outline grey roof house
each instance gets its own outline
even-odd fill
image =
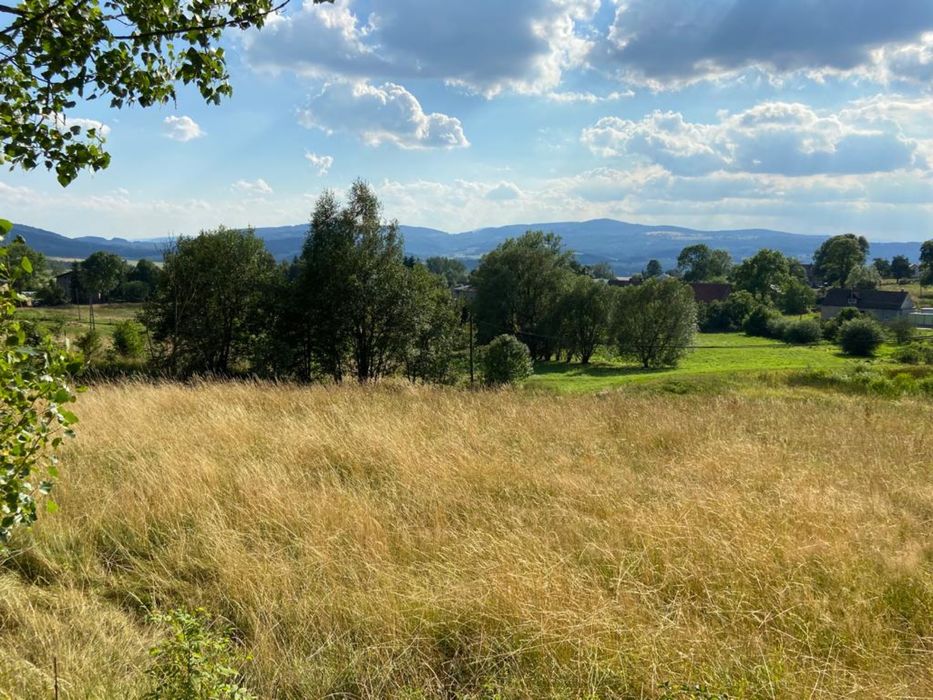
[[[914,308],[913,300],[906,291],[855,290],[840,288],[831,288],[820,302],[821,318],[825,319],[834,318],[843,308],[855,308],[881,321],[889,320],[903,316],[907,316]]]

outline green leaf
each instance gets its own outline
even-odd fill
[[[50,498],[45,501],[46,512],[50,514],[54,514],[58,512],[59,507],[55,501]]]
[[[32,274],[33,270],[33,266],[28,257],[24,256],[21,261],[21,266],[22,270],[28,274]]]
[[[0,219],[0,234],[5,235],[11,231],[13,226],[12,222],[5,219]]]

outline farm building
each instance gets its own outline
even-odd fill
[[[919,311],[908,314],[908,318],[914,326],[924,328],[933,328],[933,307],[923,307]]]
[[[78,284],[77,279],[77,272],[73,270],[67,271],[54,277],[55,284],[61,288],[65,294],[65,296],[69,303],[77,303]]]
[[[855,308],[870,315],[881,322],[908,315],[915,308],[912,299],[906,291],[855,290],[840,288],[834,288],[829,290],[820,302],[821,318],[825,319],[834,318],[843,308]]]
[[[722,301],[726,299],[730,296],[732,290],[732,286],[726,283],[706,282],[694,282],[689,284],[694,292],[695,301],[699,303],[710,303],[716,301]]]

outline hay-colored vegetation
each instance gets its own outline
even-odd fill
[[[933,697],[933,405],[787,391],[782,395],[661,396],[626,393],[566,397],[525,392],[481,393],[401,386],[317,388],[240,384],[141,386],[98,386],[79,400],[79,437],[65,449],[58,512],[14,544],[21,550],[0,572],[0,696],[51,698],[53,658],[57,658],[63,698],[122,698],[139,690],[154,632],[145,620],[148,608],[201,607],[230,620],[251,660],[244,669],[251,688],[268,698],[609,698],[714,697],[703,692],[750,698]],[[680,684],[703,685],[706,690],[680,694]]]

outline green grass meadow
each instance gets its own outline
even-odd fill
[[[58,336],[62,335],[72,342],[90,329],[90,319],[88,305],[65,305],[54,307],[35,307],[18,309],[18,313],[22,318],[43,324],[54,335]],[[144,305],[136,303],[122,303],[118,304],[98,304],[94,305],[95,324],[97,331],[106,339],[110,338],[116,325],[123,321],[135,319]]]
[[[696,335],[695,346],[676,368],[648,369],[607,356],[599,356],[588,366],[558,362],[537,363],[535,373],[526,386],[563,393],[583,393],[633,385],[674,380],[699,385],[722,382],[754,376],[759,373],[775,373],[791,371],[843,369],[865,361],[851,358],[842,354],[838,346],[825,342],[812,346],[795,346],[776,340],[746,336],[740,333],[706,333]],[[894,348],[886,343],[871,362],[894,365],[889,359]]]

